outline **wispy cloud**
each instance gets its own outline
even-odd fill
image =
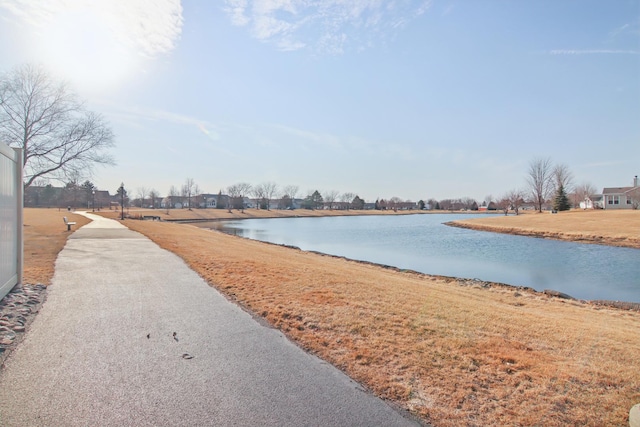
[[[248,27],[252,35],[259,40],[271,43],[281,50],[297,50],[309,47],[321,53],[340,54],[355,43],[357,48],[371,44],[371,39],[384,38],[406,25],[412,20],[426,13],[431,5],[431,0],[414,1],[410,0],[321,0],[312,2],[307,0],[225,0],[225,10],[234,25]]]
[[[416,154],[413,148],[409,145],[401,142],[389,141],[378,141],[357,136],[343,136],[312,130],[301,129],[286,125],[278,124],[269,124],[268,127],[282,134],[293,138],[298,146],[308,150],[315,150],[330,151],[339,156],[351,155],[381,160],[386,159],[399,159],[409,162],[416,159]],[[289,138],[279,138],[279,140],[285,140]]]
[[[301,142],[311,143],[314,145],[321,146],[325,148],[342,149],[342,144],[337,136],[329,134],[295,128],[290,126],[278,124],[272,124],[267,126],[296,138]]]
[[[197,127],[201,125],[206,126],[212,126],[206,121],[190,116],[162,110],[131,106],[118,105],[110,103],[104,102],[100,104],[111,114],[123,118],[128,118],[133,121],[137,120],[162,121],[178,124],[192,125]]]
[[[635,55],[640,54],[640,50],[609,49],[557,49],[555,50],[550,50],[548,54],[555,55],[582,55],[605,54],[603,55],[612,54],[618,54]]]
[[[441,14],[442,16],[446,16],[450,14],[454,11],[455,7],[455,5],[453,4],[451,4],[444,8],[444,9]]]
[[[112,33],[121,44],[146,56],[151,57],[166,53],[174,49],[182,30],[183,20],[180,0],[135,0],[117,1],[67,0],[0,0],[0,8],[5,10],[24,22],[37,28],[44,28],[61,16],[72,14],[98,17]]]
[[[583,164],[579,167],[588,168],[596,168],[607,167],[623,165],[630,162],[622,161],[605,161],[601,162],[595,162]]]
[[[630,37],[636,40],[640,33],[640,18],[635,19],[637,20],[621,25],[609,32],[609,40],[622,39],[620,38]]]
[[[162,122],[198,128],[197,129],[203,134],[212,141],[218,141],[221,139],[219,130],[220,126],[214,124],[206,120],[182,114],[162,110],[139,107],[117,105],[109,103],[100,103],[104,109],[111,117],[127,123],[131,126],[140,127],[144,127],[144,122]]]

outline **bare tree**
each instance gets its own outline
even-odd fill
[[[229,195],[228,212],[231,213],[233,208],[236,208],[237,200],[240,196],[240,190],[237,185],[238,184],[235,184],[228,187],[227,191]]]
[[[454,208],[454,201],[451,199],[443,199],[438,202],[440,209],[445,210],[453,210]]]
[[[263,183],[262,185],[264,192],[264,197],[266,198],[266,202],[267,210],[270,210],[270,203],[274,196],[274,195],[277,191],[278,187],[276,183],[268,181],[268,182]]]
[[[258,184],[253,187],[252,192],[257,201],[256,206],[257,209],[260,209],[261,205],[262,203],[263,205],[264,203],[265,209],[267,204],[266,199],[265,190],[263,184]]]
[[[231,202],[229,208],[229,212],[231,212],[232,207],[242,211],[240,212],[244,212],[244,198],[246,195],[251,193],[252,187],[250,184],[242,182],[230,186],[227,190],[231,199]]]
[[[194,180],[191,178],[186,178],[185,183],[182,187],[182,196],[187,198],[188,210],[192,210],[191,203],[191,199],[194,194],[195,194],[197,187]]]
[[[168,215],[169,214],[169,210],[173,207],[174,201],[175,198],[179,195],[178,191],[175,186],[172,185],[169,190],[168,194],[165,200],[166,211]]]
[[[391,208],[395,211],[393,212],[397,212],[399,205],[403,202],[402,199],[396,196],[392,197],[387,201],[387,204],[388,208]]]
[[[244,198],[251,193],[252,188],[251,184],[243,182],[237,184],[238,188],[239,188],[241,205],[241,211],[244,212]]]
[[[294,199],[299,191],[299,187],[295,185],[288,185],[283,188],[282,193],[283,196],[287,196],[292,199]]]
[[[568,193],[573,192],[574,188],[573,181],[573,175],[569,168],[566,164],[557,164],[553,169],[553,182],[554,186],[553,190],[555,194],[561,186]]]
[[[344,192],[340,197],[341,203],[342,201],[345,205],[347,210],[349,210],[351,206],[351,204],[355,197],[355,194],[350,192]]]
[[[99,114],[85,110],[82,104],[64,83],[54,81],[43,68],[25,64],[0,77],[0,138],[10,146],[22,148],[24,152],[25,187],[30,186],[36,179],[43,177],[65,181],[73,172],[90,177],[94,164],[113,165],[113,158],[104,152],[113,145],[113,133]]]
[[[511,207],[511,201],[508,195],[504,195],[497,203],[498,207],[503,211],[505,216],[507,216],[508,212]]]
[[[510,207],[516,215],[519,215],[519,211],[522,205],[524,204],[525,192],[521,190],[517,189],[513,189],[508,192],[504,198],[508,200]]]
[[[151,203],[151,208],[154,209],[156,208],[156,202],[159,197],[160,199],[160,195],[158,191],[152,188],[152,189],[149,190],[149,196]]]
[[[324,202],[328,204],[330,210],[333,209],[334,204],[337,199],[339,193],[335,190],[331,190],[324,193],[323,198]]]
[[[531,161],[529,165],[528,175],[527,179],[528,183],[536,209],[540,212],[542,212],[542,207],[549,196],[553,188],[553,176],[552,163],[550,158],[538,158]]]
[[[478,206],[478,205],[475,199],[469,197],[465,197],[461,199],[461,201],[464,207],[464,209],[469,210],[477,210]]]
[[[594,195],[598,191],[594,185],[588,182],[583,182],[575,187],[574,196],[574,207],[579,207],[581,202],[582,202]]]
[[[287,208],[294,209],[294,204],[295,198],[299,191],[299,187],[295,185],[288,185],[283,188],[282,193],[283,204],[280,208]]]
[[[147,188],[143,186],[144,187],[138,187],[137,190],[137,198],[138,196],[140,206],[138,206],[142,208],[144,207],[144,203],[148,193],[148,189]]]

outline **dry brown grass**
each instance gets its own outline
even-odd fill
[[[340,368],[382,397],[394,401],[437,426],[501,426],[505,425],[584,426],[625,425],[629,408],[640,400],[640,313],[606,308],[552,298],[536,293],[497,287],[488,289],[459,285],[457,280],[390,270],[380,267],[234,237],[188,225],[128,220],[125,225],[146,235],[163,247],[181,256],[189,266],[226,295],[283,331],[300,345]]]
[[[640,210],[572,210],[556,214],[544,213],[531,213],[515,216],[487,216],[461,221],[454,221],[454,225],[480,230],[547,238],[576,241],[586,243],[593,243],[636,248],[640,248]]]
[[[386,211],[368,210],[311,210],[305,209],[287,210],[271,209],[273,210],[257,209],[245,209],[244,211],[234,210],[230,212],[226,209],[172,209],[168,211],[165,209],[146,209],[133,208],[129,209],[125,209],[125,217],[136,218],[140,218],[145,215],[159,216],[164,221],[188,220],[199,221],[209,220],[232,219],[271,218],[298,217],[350,216],[373,215],[392,215],[415,214],[424,214],[430,212],[416,210],[395,212],[391,210]],[[102,210],[97,214],[114,219],[119,219],[121,215],[121,211],[117,210]]]
[[[65,245],[67,238],[70,234],[62,218],[66,216],[70,221],[78,223],[71,229],[74,230],[91,221],[85,217],[64,210],[52,209],[44,209],[24,208],[24,272],[23,279],[24,283],[49,285],[54,273],[54,265],[58,254]]]

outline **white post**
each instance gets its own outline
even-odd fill
[[[23,279],[24,257],[24,218],[23,214],[24,206],[24,194],[23,171],[23,150],[19,148],[14,148],[16,155],[16,174],[15,181],[17,197],[16,209],[17,233],[17,265],[16,265],[18,277],[17,279],[18,283],[22,283]]]

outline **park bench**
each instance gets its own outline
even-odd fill
[[[63,217],[64,222],[67,226],[67,231],[71,231],[71,227],[72,225],[76,225],[76,222],[71,222],[67,220],[69,219],[65,216],[66,217]]]
[[[160,216],[148,215],[144,215],[143,218],[143,220],[150,220],[155,221],[155,220],[159,221],[161,220]]]

